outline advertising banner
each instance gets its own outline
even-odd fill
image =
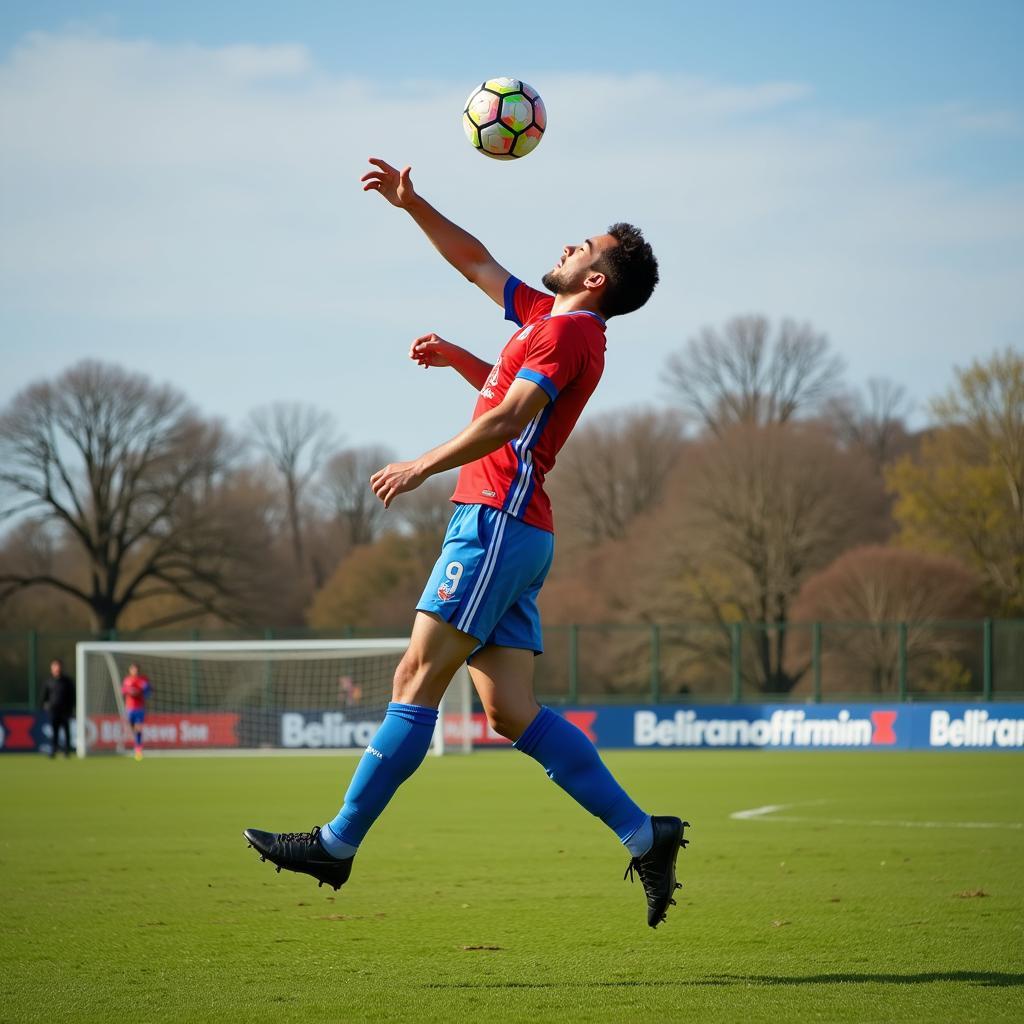
[[[511,746],[510,741],[492,730],[487,723],[486,715],[481,712],[474,712],[470,717],[469,725],[471,742],[474,747],[492,747]],[[594,708],[558,708],[559,713],[583,731],[592,741],[597,742],[597,737],[592,727],[598,715],[598,710]],[[456,747],[464,741],[464,726],[462,716],[452,716],[444,722],[446,743]]]
[[[311,749],[332,748],[345,749],[366,747],[381,723],[383,715],[349,717],[353,712],[307,710],[278,712],[278,746],[288,749]]]
[[[148,713],[142,729],[145,746],[152,749],[230,748],[239,746],[238,727],[240,716],[235,713]],[[43,712],[0,711],[0,753],[29,753],[38,751],[49,752],[52,746],[51,728],[48,715]],[[87,719],[87,740],[90,751],[109,752],[117,749],[119,738],[121,747],[132,747],[132,736],[126,723],[118,715],[93,715]],[[71,736],[73,746],[77,735],[77,723],[72,719]]]
[[[609,749],[914,750],[1024,750],[1024,703],[984,703],[900,704],[790,704],[581,706],[555,709],[601,748]],[[288,711],[266,709],[236,713],[152,713],[144,723],[144,743],[151,749],[270,747],[289,749],[365,749],[380,723],[381,715],[330,710]],[[49,751],[51,743],[49,719],[43,712],[0,711],[0,753]],[[87,723],[90,750],[109,751],[132,744],[125,722],[115,715],[95,715]],[[472,714],[469,724],[472,746],[483,748],[509,746],[509,741],[491,731],[482,712]],[[462,744],[465,725],[461,717],[447,717],[444,722],[446,741],[454,747]]]
[[[583,711],[592,715],[589,732],[599,747],[653,749],[707,748],[774,749],[971,749],[1024,750],[1024,703],[952,704],[850,704],[807,705],[775,704],[597,707],[564,710],[567,719]]]
[[[13,753],[32,752],[43,750],[49,751],[51,731],[48,715],[42,712],[0,711],[0,753]],[[72,723],[71,730],[72,744],[74,743],[75,729]]]
[[[144,746],[151,749],[233,748],[238,746],[238,713],[147,713],[142,729]],[[107,751],[117,749],[119,741],[122,747],[132,745],[132,735],[125,721],[117,715],[92,715],[87,720],[87,741],[90,750]]]

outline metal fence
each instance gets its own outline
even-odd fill
[[[904,622],[882,623],[826,622],[773,624],[739,622],[717,625],[690,623],[551,627],[544,633],[548,656],[538,662],[538,692],[572,703],[579,699],[667,702],[739,702],[764,699],[809,702],[845,700],[1018,699],[1024,694],[1024,620],[987,620],[958,622]]]
[[[537,661],[537,693],[547,702],[738,702],[763,699],[811,702],[844,700],[1019,699],[1024,697],[1024,620],[984,620],[956,622],[827,622],[772,624],[739,622],[719,624],[677,623],[549,626],[545,630],[545,656]],[[0,707],[37,707],[51,659],[58,657],[73,667],[76,642],[97,637],[86,633],[0,632]],[[118,640],[292,639],[318,636],[401,635],[402,629],[372,634],[355,631],[267,630],[243,632],[196,631],[153,634],[119,634]]]

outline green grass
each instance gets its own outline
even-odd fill
[[[1010,754],[757,753],[696,751],[613,753],[606,759],[639,801],[657,811],[682,813],[693,822],[691,848],[680,855],[681,902],[657,932],[646,928],[642,890],[621,881],[627,857],[601,824],[578,809],[528,760],[504,751],[427,761],[368,836],[349,884],[337,895],[298,875],[276,874],[244,845],[241,828],[304,829],[332,815],[356,760],[349,758],[58,760],[0,757],[0,1021],[303,1021],[687,1021],[991,1021],[1024,1019],[1024,829],[907,827],[900,822],[1024,822],[1024,758]],[[808,820],[733,820],[730,812],[769,804],[798,804],[776,814]]]

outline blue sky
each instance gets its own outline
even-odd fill
[[[139,0],[117,3],[39,0],[31,4],[6,4],[0,15],[0,45],[7,49],[30,31],[58,32],[73,25],[123,37],[206,45],[300,43],[314,52],[318,65],[336,72],[369,76],[431,77],[446,71],[489,73],[491,54],[511,61],[522,76],[555,71],[679,72],[747,84],[795,77],[811,82],[819,99],[840,109],[868,111],[908,104],[969,100],[989,104],[1018,102],[1024,85],[1020,54],[1024,25],[1024,5],[1017,0],[834,0],[776,0],[772,2],[721,0],[715,3],[590,0],[584,12],[574,5],[530,2],[482,4],[398,0],[384,6],[311,0],[238,2],[210,0]]]
[[[0,14],[0,41],[6,49],[29,31],[58,31],[74,23],[121,36],[214,46],[243,42],[270,45],[293,42],[308,46],[324,68],[363,75],[431,76],[449,69],[483,67],[491,54],[512,60],[522,75],[555,70],[682,71],[746,84],[795,76],[811,81],[823,102],[851,110],[961,100],[1000,104],[1020,95],[1024,80],[1019,58],[1024,22],[1024,6],[1018,1],[897,0],[740,2],[724,0],[715,3],[591,0],[582,12],[577,6],[534,2],[478,4],[399,0],[384,6],[304,0],[249,2],[194,0],[106,3],[38,2],[6,6]]]
[[[28,382],[87,356],[114,360],[180,386],[202,409],[240,425],[248,408],[277,399],[304,400],[332,410],[350,443],[385,442],[406,455],[459,429],[473,403],[463,384],[403,362],[409,339],[430,328],[491,358],[507,336],[500,315],[436,258],[403,217],[356,184],[369,152],[412,164],[417,185],[438,207],[481,237],[508,268],[535,282],[563,245],[623,218],[643,225],[663,262],[663,284],[645,311],[611,324],[609,370],[592,408],[600,412],[664,399],[658,375],[666,355],[701,327],[747,311],[809,320],[828,334],[847,364],[850,384],[885,375],[905,384],[918,405],[952,381],[952,367],[1024,339],[1024,3],[788,3],[388,4],[384,16],[361,4],[179,3],[42,3],[3,6],[0,18],[0,404]],[[510,166],[481,159],[462,140],[458,114],[471,85],[492,74],[516,74],[542,90],[551,127],[536,155]]]

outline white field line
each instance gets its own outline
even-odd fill
[[[784,815],[774,813],[797,805],[793,804],[782,804],[780,805],[768,805],[734,812],[729,815],[730,819],[749,821],[753,820],[777,822],[878,827],[921,828],[941,829],[946,828],[971,829],[1001,829],[1020,830],[1024,829],[1024,823],[1018,822],[925,821],[911,821],[887,819],[855,819]]]

